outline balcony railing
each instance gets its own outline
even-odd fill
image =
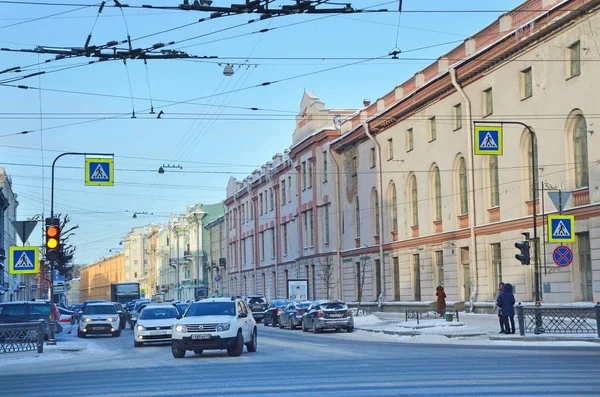
[[[579,189],[572,192],[573,198],[573,203],[575,207],[586,205],[590,204],[589,193],[589,188],[582,188],[584,189]]]

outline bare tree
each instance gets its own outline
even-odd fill
[[[323,282],[326,292],[326,299],[330,299],[330,295],[331,289],[335,288],[338,284],[339,280],[335,277],[335,268],[333,258],[331,255],[326,257],[321,257],[316,263],[315,272],[319,278]]]
[[[71,219],[68,214],[61,218],[61,214],[57,215],[60,220],[60,225],[61,235],[60,239],[61,247],[59,256],[56,261],[55,269],[59,271],[59,274],[64,275],[67,281],[73,278],[75,273],[75,270],[72,263],[76,247],[68,243],[69,238],[75,234],[74,231],[79,228],[79,225],[71,226],[67,227]]]
[[[367,255],[363,255],[358,259],[360,259],[357,265],[357,269],[358,291],[357,316],[359,315],[360,311],[360,306],[362,299],[365,281],[366,279],[366,275],[372,265],[372,261],[371,256]]]

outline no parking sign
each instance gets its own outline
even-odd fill
[[[573,252],[569,247],[565,246],[559,246],[554,250],[553,255],[553,259],[556,265],[563,267],[567,266],[571,264],[573,260]]]

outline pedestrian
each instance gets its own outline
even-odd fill
[[[502,311],[503,321],[505,334],[515,334],[515,330],[514,315],[515,315],[514,308],[515,300],[513,292],[513,287],[509,282],[504,285],[503,291],[500,295],[497,300],[497,305]]]
[[[502,311],[500,307],[498,306],[497,302],[499,297],[503,291],[504,286],[504,282],[500,282],[497,289],[494,302],[494,313],[496,313],[498,317],[499,321],[500,329],[500,333],[504,333],[504,325]]]
[[[443,286],[439,285],[436,289],[437,303],[437,310],[440,317],[444,315],[445,314],[446,304],[445,297],[446,299],[446,294],[445,294]]]

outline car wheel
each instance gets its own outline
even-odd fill
[[[295,330],[296,328],[296,327],[293,323],[292,319],[290,317],[289,324],[289,329],[291,330]]]
[[[79,330],[77,332],[77,336],[80,338],[85,338],[86,334],[83,332]]]
[[[195,354],[199,354],[203,353],[203,349],[195,349],[193,350]]]
[[[227,351],[228,355],[236,357],[241,355],[242,354],[244,345],[243,338],[241,331],[238,331],[235,344],[232,348],[228,348]]]
[[[172,346],[172,354],[174,358],[182,358],[185,356],[186,352],[185,350],[177,348],[178,347]]]
[[[263,320],[263,322],[264,326],[268,326],[269,324],[267,320],[266,321],[266,316]]]
[[[251,337],[251,341],[247,344],[246,343],[247,351],[250,352],[256,352],[257,348],[257,331],[255,328],[254,330]]]
[[[312,327],[312,331],[315,335],[316,334],[320,332],[317,328],[316,325],[317,324],[313,322]]]
[[[354,327],[349,327],[346,329],[348,333],[352,333],[354,331]]]
[[[281,329],[285,328],[284,327],[283,322],[280,320],[278,320],[278,327]]]
[[[140,347],[144,344],[142,342],[138,342],[134,341],[134,347]]]
[[[119,330],[112,333],[113,338],[114,337],[120,337],[121,333],[121,330]]]

